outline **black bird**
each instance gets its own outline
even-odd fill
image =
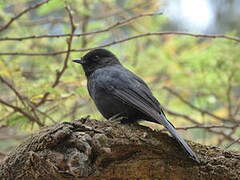
[[[96,49],[89,52],[79,60],[73,60],[73,62],[80,63],[84,70],[85,74],[87,78],[87,85],[88,91],[91,97],[92,98],[101,114],[107,119],[119,115],[123,117],[127,117],[126,122],[134,122],[141,119],[156,123],[161,124],[165,127],[178,142],[189,156],[195,161],[199,162],[198,158],[185,141],[177,132],[173,125],[168,121],[157,99],[153,95],[151,91],[147,85],[143,80],[121,65],[118,59],[114,54],[107,50],[103,49]]]

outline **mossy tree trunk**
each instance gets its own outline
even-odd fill
[[[164,133],[154,132],[147,128],[135,125],[119,124],[115,122],[84,119],[69,123],[63,123],[48,127],[40,131],[28,139],[14,151],[10,153],[0,165],[0,179],[12,180],[19,179],[28,180],[37,179],[41,180],[56,179],[62,180],[66,179],[107,180],[140,180],[175,179],[179,180],[184,179],[214,179],[219,180],[240,179],[240,154],[236,152],[225,151],[215,147],[202,145],[190,142],[189,143],[197,154],[201,162],[198,164],[186,157],[182,150],[177,144],[175,140]]]

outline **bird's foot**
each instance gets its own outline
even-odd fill
[[[123,123],[126,122],[127,118],[128,117],[121,116],[120,112],[119,114],[117,114],[108,119],[108,120],[119,123]]]

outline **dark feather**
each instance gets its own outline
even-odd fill
[[[177,132],[172,124],[168,121],[163,113],[162,109],[158,105],[158,109],[155,102],[145,94],[144,96],[142,92],[147,92],[143,89],[138,89],[138,91],[133,91],[130,89],[115,89],[110,92],[114,95],[114,96],[127,104],[132,107],[142,112],[148,116],[155,120],[155,122],[162,124],[162,125],[168,129],[171,134],[179,143],[183,148],[187,154],[189,154],[191,158],[197,161],[199,161],[195,154],[188,145]],[[142,93],[138,93],[139,90]]]

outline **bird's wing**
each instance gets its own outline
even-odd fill
[[[154,102],[152,100],[146,92],[142,87],[140,87],[133,90],[129,88],[120,88],[122,89],[117,88],[113,88],[111,92],[114,96],[114,97],[119,99],[127,104],[132,107],[138,110],[146,115],[150,117],[157,122],[162,124],[165,125],[162,122],[161,114],[162,112],[159,106]]]
[[[168,129],[168,130],[172,135],[179,143],[183,148],[187,154],[189,154],[191,158],[199,162],[198,158],[185,141],[177,132],[173,125],[168,121],[160,107],[157,103],[153,101],[153,98],[151,92],[145,90],[148,90],[143,86],[141,85],[137,88],[133,88],[135,89],[129,88],[117,88],[111,87],[111,92],[110,92],[115,98],[119,99],[127,104],[132,107],[140,111],[153,119],[157,122],[161,124]]]

